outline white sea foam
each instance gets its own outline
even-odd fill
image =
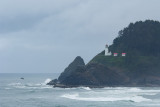
[[[17,88],[25,88],[26,86],[21,83],[17,82],[15,83],[11,83],[7,85],[10,86]]]
[[[131,92],[141,92],[143,90],[139,88],[129,88],[128,91]]]
[[[160,90],[149,90],[143,89],[136,87],[107,87],[102,89],[108,92],[106,93],[117,94],[126,94],[127,92],[127,94],[142,95],[157,95],[155,94],[160,93]]]
[[[78,87],[81,89],[87,90],[91,90],[91,88],[87,87]]]
[[[46,79],[44,83],[45,85],[51,81],[51,79],[49,78],[47,79]]]
[[[123,101],[140,102],[147,101],[151,101],[153,100],[149,99],[146,98],[142,96],[144,95],[156,95],[154,94],[159,93],[160,90],[144,90],[140,88],[132,87],[115,87],[117,88],[113,87],[109,87],[101,89],[95,88],[97,89],[92,89],[92,91],[84,91],[74,94],[76,93],[72,94],[65,94],[60,97],[76,100],[89,101]],[[79,88],[83,88],[85,87],[81,87]],[[86,90],[89,90],[86,88],[85,86]]]
[[[78,93],[74,94],[65,94],[60,97],[62,97],[75,100],[88,101],[126,101],[139,102],[148,101],[152,101],[149,99],[147,99],[141,96],[135,96],[121,97],[80,97]]]
[[[47,78],[49,79],[47,79],[42,83],[22,83],[18,82],[9,84],[7,85],[15,88],[19,88],[30,89],[40,89],[53,88],[50,86],[46,85],[47,83],[51,81],[51,79]]]
[[[21,83],[17,82],[15,83],[11,83],[7,85],[11,86],[16,86],[23,85]]]

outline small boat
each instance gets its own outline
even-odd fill
[[[22,76],[20,79],[24,79]]]

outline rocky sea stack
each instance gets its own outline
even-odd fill
[[[58,79],[53,80],[47,85],[53,85],[59,87],[72,87],[83,86],[94,87],[117,86],[160,86],[160,22],[151,20],[150,20],[143,21],[137,21],[139,22],[129,24],[129,26],[120,31],[117,38],[115,38],[112,45],[108,46],[109,52],[114,53],[126,53],[126,56],[121,56],[121,54],[118,54],[118,56],[105,56],[105,51],[103,51],[94,57],[89,63],[85,65],[83,60],[81,57],[77,57],[61,74]]]

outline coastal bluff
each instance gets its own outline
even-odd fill
[[[55,87],[77,87],[81,86],[94,87],[114,87],[118,86],[125,87],[142,87],[146,86],[149,87],[160,86],[160,22],[151,20],[148,20],[144,21],[138,21],[134,23],[130,23],[127,27],[120,31],[119,32],[117,37],[113,40],[113,44],[109,46],[106,47],[108,47],[107,51],[109,52],[106,57],[105,51],[103,51],[98,54],[86,64],[85,64],[83,60],[80,56],[76,57],[72,63],[64,70],[58,78],[53,80],[48,83],[48,85],[52,85]],[[120,55],[119,53],[125,53],[125,56]],[[117,53],[116,56],[111,54],[116,53]]]

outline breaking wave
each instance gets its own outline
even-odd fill
[[[87,87],[78,87],[81,89],[87,90],[91,90],[91,88]]]
[[[110,102],[115,101],[125,101],[134,102],[138,103],[139,102],[150,101],[148,102],[153,101],[147,97],[146,99],[145,96],[145,95],[150,96],[156,95],[156,94],[160,93],[160,90],[157,90],[153,88],[154,89],[149,89],[149,90],[145,88],[146,89],[135,87],[111,87],[101,88],[103,89],[99,88],[94,88],[92,89],[85,87],[79,87],[83,89],[84,88],[84,90],[82,90],[76,93],[69,93],[61,95],[60,97],[74,100],[89,101],[98,101],[102,102],[106,101]],[[84,91],[86,90],[91,90],[89,91]]]
[[[147,101],[151,101],[151,99],[147,99],[141,96],[137,96],[123,97],[80,97],[79,94],[65,94],[60,97],[62,97],[75,100],[88,101],[125,101],[138,102]]]
[[[44,85],[45,85],[51,81],[51,79],[49,78],[45,80]]]
[[[32,89],[40,89],[53,88],[50,86],[46,85],[47,83],[51,81],[51,79],[47,78],[49,79],[47,79],[42,83],[22,83],[18,82],[9,84],[7,85],[15,88],[19,88]]]

